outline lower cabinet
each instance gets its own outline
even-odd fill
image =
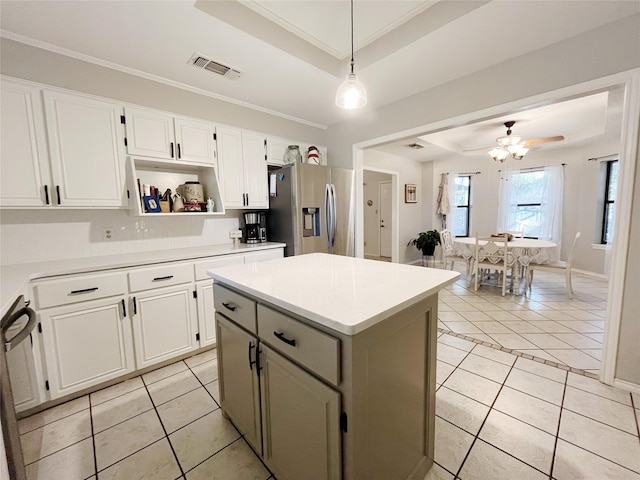
[[[337,480],[341,478],[341,433],[340,426],[341,394],[268,346],[253,335],[216,312],[220,396],[223,411],[231,419],[254,449],[263,459],[279,480]]]
[[[129,373],[135,369],[131,329],[125,306],[125,296],[119,296],[44,310],[40,314],[50,397],[54,399],[65,395]]]
[[[175,287],[170,287],[145,292],[132,297],[133,328],[135,347],[136,365],[140,369],[191,351],[198,348],[197,331],[197,323],[194,310],[193,287],[192,283]]]

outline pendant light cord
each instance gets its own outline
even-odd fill
[[[354,72],[354,24],[353,20],[354,14],[353,15],[354,9],[354,0],[351,0],[351,60],[350,65],[352,75]]]

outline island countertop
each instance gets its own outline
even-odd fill
[[[343,334],[354,335],[415,303],[427,298],[453,282],[460,276],[458,272],[320,253],[314,253],[256,263],[212,269],[207,272],[217,282],[225,284]]]

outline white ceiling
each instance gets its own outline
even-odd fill
[[[0,34],[5,37],[232,101],[319,126],[326,126],[358,115],[360,111],[343,111],[333,104],[335,92],[345,72],[350,50],[349,25],[349,1],[264,0],[236,1],[27,1],[1,0],[0,5]],[[640,11],[640,1],[538,1],[534,0],[450,1],[355,0],[356,72],[367,87],[370,102],[364,110],[370,110],[589,30]],[[187,63],[195,51],[242,71],[241,77],[234,81],[191,66]],[[504,134],[499,129],[492,137]]]

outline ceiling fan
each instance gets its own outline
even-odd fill
[[[509,155],[518,160],[522,159],[530,149],[530,147],[536,145],[544,143],[560,141],[565,140],[563,135],[523,140],[521,136],[512,134],[511,128],[515,125],[516,121],[508,121],[503,123],[507,130],[506,135],[497,138],[496,141],[498,145],[494,147],[485,147],[480,149],[468,150],[464,152],[483,150],[490,148],[488,154],[496,161],[504,162]]]

